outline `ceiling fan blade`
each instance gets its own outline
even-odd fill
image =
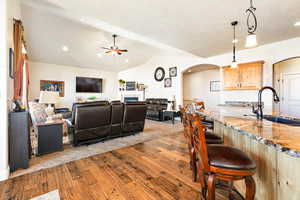
[[[106,51],[105,53],[112,53],[111,49],[110,51]]]
[[[122,55],[122,53],[118,51],[118,53],[117,51],[118,55]]]
[[[128,52],[128,50],[126,49],[120,49],[117,51],[124,52]]]
[[[101,47],[102,49],[111,50],[110,48],[105,47]]]

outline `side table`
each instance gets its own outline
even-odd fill
[[[60,119],[51,123],[38,123],[37,126],[37,131],[38,145],[37,154],[40,155],[59,151],[63,151],[63,123]]]

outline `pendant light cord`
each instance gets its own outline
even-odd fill
[[[232,22],[231,24],[233,27],[233,62],[236,62],[236,29],[235,29],[237,24],[239,23],[236,21]]]

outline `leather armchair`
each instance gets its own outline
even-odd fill
[[[129,102],[124,104],[124,109],[123,128],[122,126],[123,133],[124,135],[133,134],[133,133],[142,132],[144,128],[146,114],[147,108],[147,104],[146,106],[145,102]]]

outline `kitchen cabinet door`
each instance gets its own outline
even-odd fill
[[[239,89],[248,90],[257,90],[261,88],[262,87],[262,83],[263,63],[264,62],[261,61],[257,62],[242,64],[239,65],[240,78],[240,82]]]
[[[239,85],[239,69],[233,69],[230,67],[224,67],[223,70],[224,87],[224,90],[233,90],[238,89]]]

